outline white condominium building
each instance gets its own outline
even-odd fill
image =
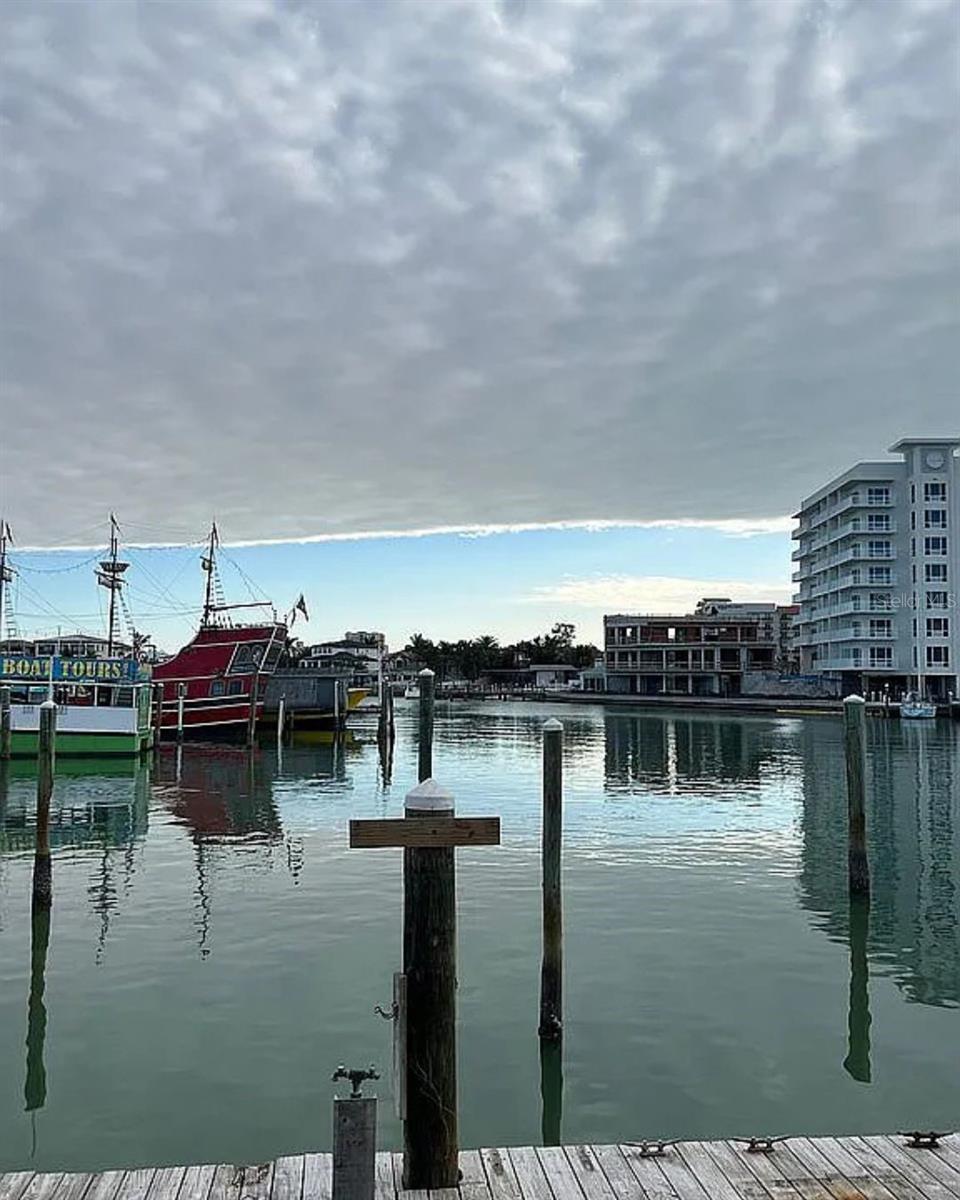
[[[960,438],[900,440],[890,450],[900,458],[855,465],[807,498],[796,518],[793,580],[798,584],[798,639],[802,672],[841,678],[844,692],[881,693],[887,688],[892,698],[918,687],[934,699],[960,694],[960,614],[957,609],[960,574]]]

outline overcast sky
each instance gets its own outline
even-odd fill
[[[0,498],[22,544],[84,543],[110,508],[164,537],[198,533],[214,511],[232,538],[564,520],[777,518],[850,461],[879,456],[897,436],[957,431],[959,6],[945,0],[653,0],[612,3],[308,0],[100,3],[7,0],[0,8],[0,337]]]

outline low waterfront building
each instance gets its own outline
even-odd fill
[[[311,645],[298,663],[300,668],[348,678],[354,686],[371,688],[379,685],[381,662],[389,657],[384,635],[378,632],[355,631],[346,633],[342,639]]]
[[[903,439],[890,448],[900,458],[858,463],[807,497],[796,515],[794,563],[801,671],[837,681],[843,693],[888,694],[893,698],[920,687],[931,697],[944,700],[957,692],[960,654],[957,601],[960,572],[960,438],[944,439]]]
[[[608,693],[650,695],[736,696],[741,694],[743,677],[746,672],[772,672],[777,665],[779,625],[776,603],[739,604],[723,598],[708,598],[699,602],[694,613],[683,615],[608,615],[604,617],[604,642]]]
[[[114,639],[111,652],[108,657],[109,639],[98,635],[77,632],[63,635],[43,635],[31,638],[9,637],[0,642],[0,654],[33,657],[58,656],[62,658],[100,659],[109,657],[116,658],[127,658],[133,656],[133,648],[131,644]]]
[[[528,669],[530,684],[533,688],[552,688],[568,686],[580,673],[580,669],[569,664],[532,664]]]

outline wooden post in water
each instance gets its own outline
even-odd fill
[[[11,690],[9,686],[0,686],[0,760],[6,760],[11,757],[12,735]]]
[[[562,908],[561,883],[563,756],[563,724],[552,717],[543,725],[542,865],[542,917],[543,937],[540,1000],[539,1037],[558,1042],[562,1036]]]
[[[407,1016],[406,1037],[406,1119],[404,1127],[404,1180],[406,1188],[456,1188],[459,1166],[456,1041],[456,895],[454,847],[444,846],[437,848],[416,847],[405,850],[404,941],[403,971],[406,977]],[[430,778],[406,795],[405,818],[410,821],[454,816],[454,798]],[[432,720],[432,671],[429,676],[430,715]],[[421,691],[421,719],[424,695]]]
[[[251,680],[250,689],[250,697],[247,734],[247,745],[250,749],[256,745],[257,715],[257,696],[259,679],[259,675],[255,673]]]
[[[177,741],[182,743],[184,734],[184,705],[186,693],[186,683],[180,682],[177,689]]]
[[[431,669],[426,668],[419,673],[419,729],[418,752],[418,781],[422,782],[433,777],[433,748],[435,689],[435,674]]]
[[[844,731],[848,808],[848,874],[850,896],[870,896],[869,866],[867,857],[865,808],[866,794],[866,704],[862,698],[854,695],[844,699]]]
[[[278,746],[282,746],[285,729],[285,695],[281,694],[278,702],[277,723],[277,736]]]
[[[153,715],[154,735],[154,748],[159,747],[161,738],[164,689],[163,683],[154,683],[153,688],[154,711]]]
[[[378,721],[378,745],[383,784],[389,784],[392,774],[392,761],[395,736],[394,708],[393,703],[393,692],[388,680],[381,679],[381,690],[380,711]]]
[[[54,780],[56,724],[57,708],[53,699],[41,703],[38,739],[37,812],[36,821],[36,846],[34,863],[32,900],[34,908],[50,908],[52,901],[52,874],[49,835],[49,812]]]

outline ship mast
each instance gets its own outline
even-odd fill
[[[5,609],[5,585],[13,581],[13,570],[7,566],[7,552],[8,542],[12,540],[12,534],[9,525],[4,519],[0,518],[0,640],[2,640]]]
[[[201,565],[207,577],[206,581],[203,613],[201,627],[205,627],[209,624],[210,615],[214,606],[213,593],[215,570],[215,552],[219,542],[219,536],[215,521],[211,527],[206,555],[201,558]]]
[[[110,592],[109,606],[107,658],[112,657],[114,646],[117,595],[123,585],[123,575],[130,563],[118,560],[119,546],[119,529],[114,514],[110,513],[110,540],[109,559],[100,562],[96,581]]]

